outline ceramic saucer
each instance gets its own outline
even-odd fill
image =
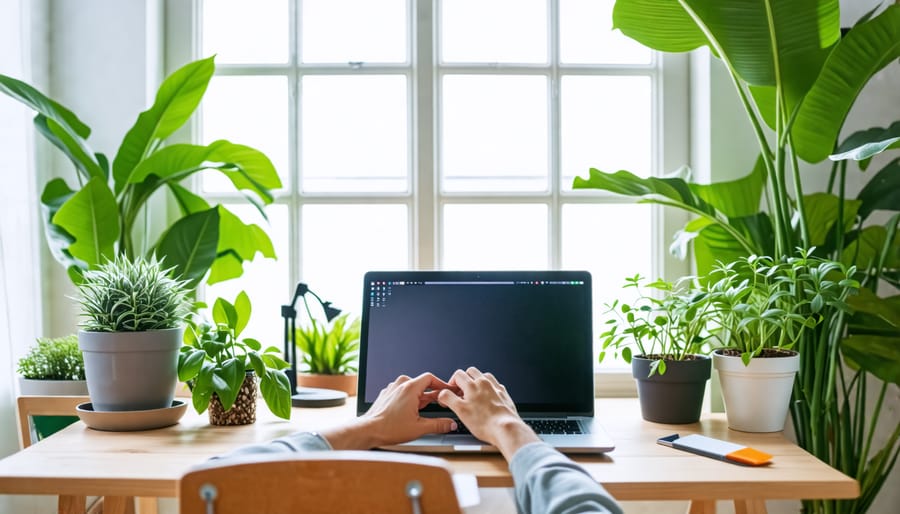
[[[170,407],[155,409],[135,411],[94,411],[91,402],[79,404],[76,408],[77,415],[86,425],[93,429],[107,431],[133,431],[146,430],[164,427],[176,424],[186,411],[187,405],[184,401],[175,400]]]

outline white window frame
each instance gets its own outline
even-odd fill
[[[296,2],[290,2],[291,47],[289,64],[258,66],[218,64],[216,73],[221,75],[270,74],[287,74],[291,89],[289,171],[290,191],[277,193],[275,203],[289,206],[290,220],[289,248],[300,248],[301,204],[391,203],[405,205],[409,213],[409,261],[415,269],[440,269],[441,211],[446,203],[542,203],[550,209],[550,268],[559,268],[561,260],[560,215],[562,203],[611,203],[632,201],[595,191],[560,192],[559,109],[559,79],[561,72],[595,75],[640,74],[653,78],[653,140],[652,173],[657,176],[676,169],[689,161],[690,133],[689,110],[689,63],[687,54],[655,54],[651,65],[557,65],[559,48],[557,35],[559,0],[550,0],[550,65],[520,66],[436,64],[433,28],[438,26],[434,0],[408,0],[413,22],[408,35],[411,47],[411,65],[303,65],[304,74],[357,74],[402,73],[410,80],[409,96],[411,133],[409,193],[317,193],[299,192],[298,121],[299,47],[296,40],[299,16]],[[440,96],[440,75],[450,72],[511,74],[538,73],[551,76],[551,172],[549,193],[500,193],[480,194],[440,192],[438,173],[436,106]],[[169,74],[183,64],[200,57],[199,1],[165,0],[165,70]],[[683,212],[653,207],[652,221],[653,255],[653,275],[672,278],[690,273],[690,260],[677,260],[668,251],[672,236],[688,219]],[[597,396],[636,396],[635,385],[625,364],[620,368],[597,368],[595,383]],[[293,258],[289,264],[290,277],[286,284],[295,284],[302,274],[299,259]],[[206,194],[213,202],[239,198],[236,193],[216,195]],[[197,123],[192,123],[182,138],[197,141]],[[416,22],[422,19],[433,20],[432,24]],[[417,39],[424,42],[419,48],[414,45]],[[432,73],[415,73],[432,68]],[[419,95],[418,90],[432,93]]]

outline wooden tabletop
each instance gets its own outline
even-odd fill
[[[786,440],[782,433],[752,434],[729,430],[721,414],[705,415],[699,423],[687,425],[662,425],[642,421],[636,399],[597,399],[597,414],[617,445],[615,450],[603,456],[574,456],[618,500],[676,500],[850,498],[858,496],[858,484]],[[273,417],[261,402],[258,422],[241,427],[216,427],[209,425],[206,414],[198,415],[191,408],[176,426],[140,432],[104,432],[91,429],[79,422],[24,450],[0,460],[0,494],[106,495],[110,496],[175,497],[179,477],[193,465],[246,444],[262,442],[300,430],[315,430],[341,422],[354,416],[354,404],[324,409],[294,409],[290,422]],[[672,434],[702,434],[750,446],[774,455],[772,465],[756,469],[706,458],[656,444],[657,438]],[[447,457],[456,471],[475,474],[482,487],[510,487],[512,483],[505,461],[498,455],[464,455]]]

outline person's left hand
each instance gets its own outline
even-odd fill
[[[379,446],[406,442],[431,433],[446,433],[456,428],[456,422],[449,418],[426,418],[419,415],[420,409],[437,399],[438,393],[444,389],[454,389],[447,383],[430,373],[426,372],[414,378],[402,375],[388,385],[382,390],[369,410],[350,424],[321,432],[335,449],[367,449]]]

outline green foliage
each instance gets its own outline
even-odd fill
[[[694,355],[708,353],[706,342],[709,336],[706,326],[711,309],[707,293],[692,286],[690,277],[675,284],[660,279],[647,283],[639,274],[626,279],[624,290],[636,289],[637,297],[631,304],[617,300],[608,305],[607,313],[616,316],[605,321],[609,329],[599,335],[603,345],[599,357],[601,363],[609,349],[613,350],[615,358],[620,355],[627,362],[631,362],[632,354],[631,345],[635,344],[641,357],[651,359],[650,376],[656,373],[665,374],[667,361],[678,361],[687,359]],[[648,288],[652,291],[648,294],[643,288]],[[654,296],[655,291],[660,297]]]
[[[360,334],[360,319],[356,318],[348,324],[350,314],[343,314],[334,319],[330,324],[319,325],[313,318],[310,327],[300,327],[296,329],[296,342],[298,350],[302,353],[302,363],[308,373],[333,375],[355,373],[357,369],[357,364]]]
[[[31,347],[28,353],[18,361],[17,372],[26,379],[43,380],[85,380],[83,357],[81,350],[79,349],[77,336],[73,335],[57,338],[37,338],[37,345]]]
[[[859,283],[851,278],[855,272],[854,268],[847,269],[840,263],[813,257],[805,252],[798,256],[776,261],[770,257],[748,256],[716,267],[705,282],[709,301],[713,308],[709,320],[715,327],[713,334],[720,346],[738,351],[745,365],[766,349],[792,350],[806,333],[840,313],[851,312],[847,299],[858,291]]]
[[[139,257],[133,261],[124,256],[117,255],[97,268],[85,272],[81,283],[77,285],[82,316],[87,318],[81,325],[85,331],[112,332],[134,332],[175,328],[182,325],[189,311],[188,292],[185,281],[172,278],[173,268],[163,269],[162,264],[154,255],[149,260]]]
[[[200,414],[208,408],[213,393],[217,394],[226,412],[233,406],[247,372],[253,372],[259,377],[260,391],[264,400],[271,411],[281,418],[289,419],[291,411],[291,397],[290,384],[284,370],[290,366],[281,357],[281,350],[273,346],[263,348],[261,343],[253,338],[239,338],[251,317],[252,309],[249,298],[243,290],[232,303],[220,297],[215,301],[212,312],[214,325],[200,318],[190,320],[178,361],[178,379],[186,382],[191,390],[193,407]]]
[[[36,129],[71,161],[77,174],[78,186],[74,190],[60,177],[46,183],[40,198],[47,242],[52,255],[67,269],[72,280],[77,284],[85,270],[92,269],[118,254],[133,260],[140,255],[159,255],[192,290],[205,278],[209,284],[241,276],[243,262],[251,260],[260,252],[264,257],[275,258],[274,249],[270,239],[260,227],[243,223],[222,205],[212,205],[181,185],[196,173],[205,170],[217,170],[265,217],[262,206],[274,200],[271,191],[281,187],[281,182],[270,160],[258,150],[223,140],[206,145],[166,144],[169,137],[186,123],[200,103],[216,67],[211,57],[186,64],[163,81],[151,107],[140,115],[125,136],[110,167],[107,157],[91,150],[88,140],[91,130],[75,114],[22,81],[0,74],[0,91],[38,112],[34,120]],[[154,243],[139,249],[136,242],[147,240],[142,221],[152,197],[167,189],[180,211]]]

